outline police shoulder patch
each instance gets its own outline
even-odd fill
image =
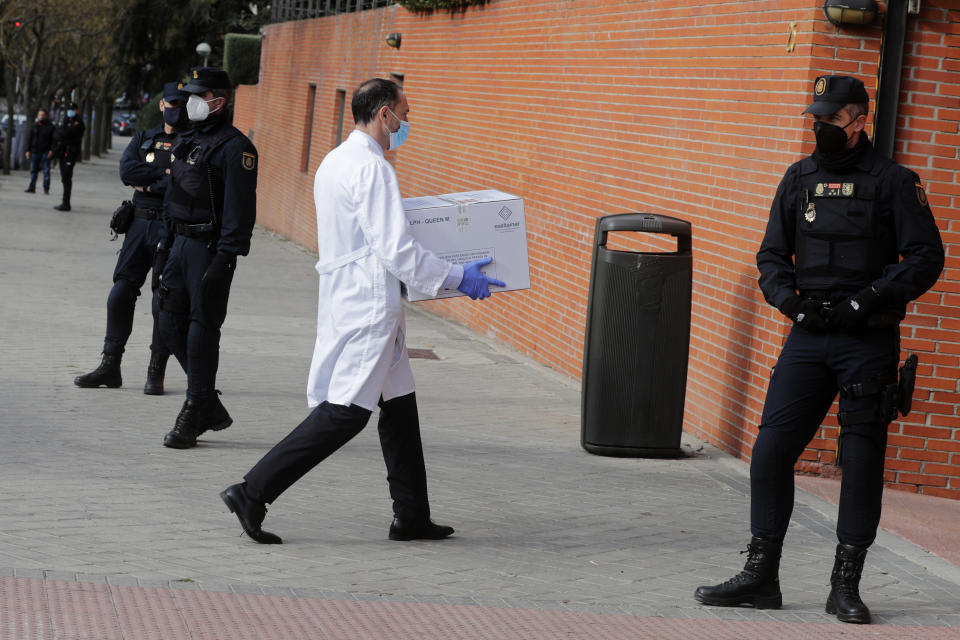
[[[923,186],[921,182],[916,182],[915,185],[918,201],[921,206],[927,206],[928,202],[926,194]]]
[[[256,168],[256,157],[254,154],[247,152],[242,152],[242,167],[247,170],[252,170]]]

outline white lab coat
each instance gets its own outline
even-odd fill
[[[435,296],[453,266],[422,247],[409,233],[396,175],[377,140],[355,129],[346,141],[326,155],[315,174],[314,191],[317,218],[319,287],[317,335],[308,383],[308,404],[313,408],[324,401],[344,405],[354,404],[373,411],[381,396],[386,400],[414,392],[415,386],[404,338],[405,326],[399,282]]]

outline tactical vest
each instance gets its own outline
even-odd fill
[[[800,173],[800,196],[797,204],[795,248],[795,264],[797,288],[802,292],[833,292],[847,294],[860,290],[878,278],[886,265],[898,260],[892,214],[889,204],[879,200],[883,172],[894,163],[879,154],[873,154],[873,165],[866,171],[861,164],[848,173],[839,174],[822,169],[814,159],[808,158],[802,161]]]
[[[235,136],[242,135],[235,127],[224,125],[205,133],[199,130],[195,130],[183,136],[173,149],[174,157],[171,167],[171,182],[166,203],[166,213],[173,221],[188,224],[219,223],[218,215],[222,211],[223,199],[222,178],[209,163],[210,156],[223,144]]]
[[[164,136],[162,129],[150,135],[145,135],[138,149],[139,160],[148,164],[153,168],[165,170],[172,165],[172,154],[175,138],[171,136]],[[164,198],[163,193],[143,192],[138,190],[134,192],[133,201],[136,206],[148,209],[162,209]]]

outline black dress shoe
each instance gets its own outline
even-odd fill
[[[232,485],[220,493],[220,497],[228,507],[231,513],[235,513],[245,533],[252,539],[261,544],[281,544],[282,540],[278,535],[262,530],[261,525],[267,511],[265,505],[250,498],[245,491],[245,483]]]
[[[397,541],[407,541],[419,539],[436,540],[447,538],[455,532],[452,527],[437,524],[428,519],[420,522],[414,522],[404,521],[395,517],[389,529],[389,539]]]
[[[64,211],[71,211],[71,208],[69,204],[65,204],[61,203],[60,205],[57,205],[53,207],[55,210]]]

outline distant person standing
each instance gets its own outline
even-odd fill
[[[30,183],[25,192],[35,194],[38,175],[42,168],[43,176],[43,190],[45,194],[49,194],[50,182],[50,168],[55,128],[49,118],[47,110],[40,108],[37,114],[37,118],[28,135],[26,147],[26,157],[30,162]]]
[[[126,231],[113,276],[114,283],[107,298],[107,323],[101,364],[91,372],[75,378],[74,383],[81,388],[120,387],[122,382],[120,365],[127,341],[132,331],[136,301],[148,273],[153,268],[154,294],[159,285],[159,273],[163,268],[165,254],[157,248],[166,243],[167,233],[162,219],[164,195],[169,181],[168,170],[172,162],[172,151],[177,134],[188,122],[185,105],[188,95],[180,90],[177,82],[165,84],[159,107],[163,115],[163,125],[144,131],[135,132],[120,161],[120,176],[124,184],[133,187],[133,217]],[[154,317],[150,359],[144,393],[150,395],[162,395],[166,365],[170,352],[160,338],[157,297],[153,295],[152,311]]]
[[[70,204],[74,166],[81,154],[82,142],[85,126],[79,116],[78,108],[75,103],[69,102],[66,106],[65,118],[54,134],[53,151],[53,156],[58,159],[63,190],[62,202],[53,208],[60,211],[71,211],[71,204]]]

